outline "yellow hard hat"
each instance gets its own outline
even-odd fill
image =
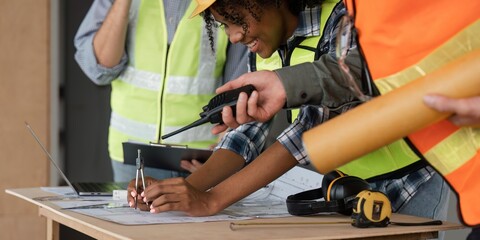
[[[205,10],[213,4],[216,0],[196,0],[197,4],[198,4],[196,8],[194,10],[190,16],[190,18],[192,18],[196,16]]]

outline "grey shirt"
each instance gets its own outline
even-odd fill
[[[286,108],[298,107],[302,105],[321,105],[333,108],[337,107],[344,102],[353,100],[355,96],[342,82],[343,77],[336,59],[326,53],[317,61],[282,68],[275,71],[286,89],[287,97]],[[362,66],[361,58],[358,51],[353,51],[348,58],[347,56],[346,63],[351,67],[351,73],[359,80]]]

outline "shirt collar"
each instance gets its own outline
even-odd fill
[[[302,36],[304,37],[319,36],[321,35],[320,30],[320,22],[321,8],[320,6],[316,6],[311,8],[307,8],[299,14],[299,22],[298,26],[293,35],[293,37],[297,37]]]
[[[285,51],[294,41],[295,37],[306,37],[319,36],[321,35],[320,28],[320,22],[321,6],[316,6],[310,8],[308,7],[301,11],[298,17],[299,21],[298,25],[293,34],[287,41],[287,44],[279,48],[280,51]]]

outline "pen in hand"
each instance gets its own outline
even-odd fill
[[[151,201],[147,201],[146,197],[145,197],[140,193],[143,191],[141,187],[140,186],[139,192],[131,191],[130,194],[132,198],[133,196],[133,203],[131,202],[129,202],[129,206],[135,209],[140,208],[138,209],[145,210],[142,206],[141,208],[141,204],[143,204],[143,203],[149,208],[152,203]],[[135,192],[135,194],[133,193]],[[140,205],[138,205],[139,203]]]
[[[137,209],[137,204],[138,192],[134,199],[134,209]]]
[[[142,182],[143,188],[145,191],[146,186],[145,179],[143,173],[143,168],[142,171],[142,175],[141,173],[142,177]],[[148,208],[149,206],[149,204],[145,196],[144,199],[145,197],[144,201],[145,199],[145,204],[146,204]],[[143,164],[142,165],[143,167]]]
[[[142,157],[141,156],[141,151],[139,148],[137,151],[138,154],[136,160],[136,166],[137,170],[136,171],[135,188],[136,194],[137,194],[134,199],[134,208],[137,209],[138,204],[139,186],[138,188],[139,172],[141,175],[142,183],[142,187],[144,191],[146,187],[144,173],[144,161]],[[148,207],[148,203],[146,200],[145,202]]]

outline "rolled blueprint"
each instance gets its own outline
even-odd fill
[[[450,113],[440,113],[426,106],[423,102],[423,97],[428,94],[438,94],[456,98],[480,96],[480,50],[475,50],[447,64],[435,71],[423,77],[417,79],[403,86],[378,97],[355,108],[304,133],[303,138],[304,145],[312,162],[319,172],[324,174],[383,146],[391,143],[425,127],[448,117]]]

